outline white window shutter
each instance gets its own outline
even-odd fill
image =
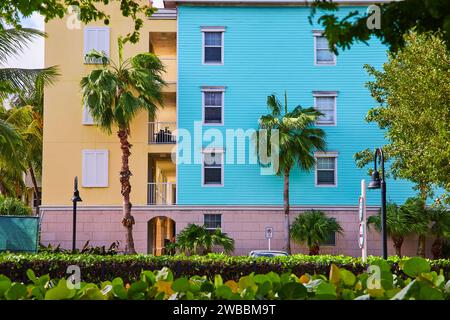
[[[83,115],[82,124],[87,125],[92,125],[95,123],[89,108],[88,108],[86,104],[83,104]]]
[[[109,58],[110,50],[110,31],[109,27],[84,27],[84,52],[83,57],[92,50],[97,50],[95,51],[104,52]],[[94,61],[94,63],[102,63],[100,62]]]
[[[108,150],[83,150],[82,177],[82,187],[108,187]]]

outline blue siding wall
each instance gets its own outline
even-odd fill
[[[383,145],[383,134],[375,125],[365,123],[364,118],[369,108],[376,105],[364,85],[369,79],[362,66],[367,63],[379,68],[386,59],[386,48],[376,41],[371,41],[369,46],[362,44],[354,45],[350,51],[340,52],[336,66],[314,66],[314,41],[312,30],[320,29],[310,25],[307,18],[310,12],[308,8],[296,7],[197,7],[183,6],[179,8],[178,47],[178,127],[193,131],[195,121],[202,121],[202,86],[226,86],[225,97],[224,126],[215,126],[225,135],[225,129],[256,128],[259,116],[268,113],[266,99],[269,94],[275,93],[281,97],[287,90],[290,106],[300,105],[308,107],[313,105],[312,91],[338,91],[337,104],[337,127],[323,127],[327,135],[328,151],[338,151],[338,187],[315,187],[314,171],[307,173],[295,168],[291,175],[290,197],[292,205],[357,205],[361,179],[370,180],[366,169],[357,169],[353,156],[357,151]],[[261,175],[259,165],[225,164],[224,187],[202,187],[201,164],[179,164],[177,173],[178,185],[178,203],[182,205],[282,205],[283,177]],[[202,65],[202,39],[201,26],[225,26],[224,43],[224,66]],[[388,198],[400,203],[413,194],[409,183],[402,181],[388,181]],[[368,198],[368,204],[379,204],[379,191],[370,191]],[[342,14],[356,8],[340,9]],[[198,147],[194,152],[201,152]]]

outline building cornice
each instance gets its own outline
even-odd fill
[[[140,212],[144,211],[148,212],[159,211],[283,211],[283,206],[269,205],[262,206],[258,205],[181,205],[161,206],[155,205],[149,206],[133,206],[132,211]],[[290,208],[291,212],[298,211],[312,210],[313,209],[318,210],[341,211],[353,211],[358,210],[358,205],[299,205],[301,206],[291,205]],[[95,205],[93,206],[78,206],[77,210],[81,212],[86,211],[116,211],[121,214],[123,207],[121,206],[107,205]],[[62,205],[52,205],[44,206],[46,205],[40,207],[41,214],[43,214],[47,211],[72,211],[73,209],[71,205],[64,206]],[[380,206],[367,206],[367,210],[378,210]]]
[[[263,5],[274,6],[308,6],[312,4],[315,0],[293,0],[289,1],[281,0],[164,0],[164,6],[167,8],[174,8],[180,5],[198,5],[221,6],[259,6]],[[387,3],[397,1],[403,1],[401,0],[335,0],[333,2],[339,5],[343,5],[362,6],[370,4],[383,3]]]

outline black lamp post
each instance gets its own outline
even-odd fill
[[[374,170],[372,174],[371,181],[368,186],[368,189],[381,189],[381,203],[382,201],[381,210],[381,223],[382,245],[382,250],[383,258],[387,259],[388,254],[387,253],[387,238],[386,215],[386,186],[385,177],[384,158],[383,151],[380,147],[375,150],[374,161]],[[382,169],[381,176],[380,180],[380,175],[377,169],[377,161],[378,155],[380,157],[381,171]]]
[[[77,202],[81,202],[82,200],[79,194],[78,185],[78,179],[79,178],[75,177],[74,182],[74,191],[72,199],[73,205],[73,238],[72,251],[75,252],[76,248],[76,216],[77,206]]]

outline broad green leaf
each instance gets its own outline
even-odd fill
[[[0,275],[0,297],[4,296],[5,292],[10,288],[12,284],[11,280],[7,277],[3,275]]]
[[[306,287],[301,284],[297,282],[288,282],[290,283],[285,283],[278,292],[279,297],[284,300],[293,300],[302,299],[306,298],[307,294],[307,290]]]
[[[216,292],[216,296],[219,298],[225,299],[229,299],[233,292],[232,291],[229,287],[225,285],[222,285],[218,287],[215,292]]]
[[[426,260],[422,258],[418,257],[413,257],[404,262],[403,267],[403,272],[410,277],[414,278],[418,276],[422,273],[425,273],[430,272],[431,268],[429,262]]]
[[[5,296],[7,300],[18,300],[25,299],[27,294],[27,290],[26,286],[20,283],[13,283],[11,287],[6,291]]]
[[[340,279],[340,271],[338,267],[335,264],[331,264],[329,278],[330,283],[334,284],[336,287],[339,283]]]
[[[176,280],[175,280],[172,285],[172,289],[176,292],[183,292],[188,291],[189,287],[189,280],[186,278],[180,278]]]
[[[356,276],[351,272],[345,269],[341,268],[339,272],[340,274],[340,278],[345,285],[348,286],[352,286],[355,284],[356,280]]]
[[[65,279],[61,279],[56,287],[50,289],[46,292],[45,296],[45,300],[59,300],[68,299],[72,298],[75,294],[77,290],[67,288],[67,283]]]

